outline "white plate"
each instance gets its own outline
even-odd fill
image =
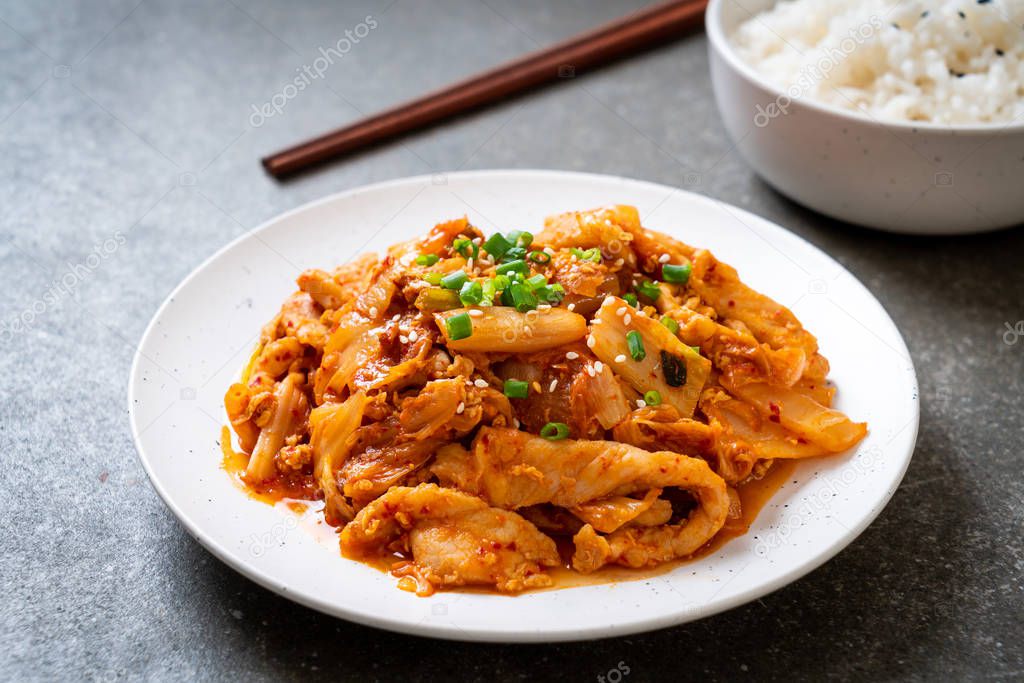
[[[878,515],[897,487],[913,453],[919,418],[916,377],[905,343],[883,308],[854,277],[824,253],[780,227],[734,207],[666,186],[613,177],[548,171],[488,171],[418,177],[370,186],[329,197],[284,214],[230,244],[194,271],[164,302],[143,336],[130,376],[129,408],[134,440],[153,485],[180,521],[212,553],[252,580],[297,602],[346,619],[402,632],[465,640],[550,642],[628,634],[698,619],[756,599],[808,573],[843,549]],[[310,520],[248,498],[221,469],[220,430],[226,419],[221,398],[246,361],[261,325],[273,316],[302,268],[335,266],[367,250],[384,250],[389,244],[426,232],[435,222],[465,214],[486,232],[537,228],[547,214],[615,202],[637,205],[645,225],[707,248],[738,269],[745,282],[791,308],[820,341],[838,387],[837,407],[871,428],[856,452],[800,463],[792,480],[765,506],[748,534],[730,542],[713,554],[654,578],[533,593],[514,597],[475,593],[442,592],[424,599],[396,589],[394,577],[341,557],[332,537],[309,532]]]

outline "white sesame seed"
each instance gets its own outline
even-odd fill
[[[369,313],[371,317],[376,318],[378,314],[378,308],[375,306],[371,306],[370,310],[369,308]]]
[[[659,263],[663,264],[667,263],[670,259],[670,255],[668,253],[664,253],[660,256],[659,261]]]
[[[533,381],[531,385],[535,392],[537,393],[541,393],[542,391],[541,387],[538,381]]]
[[[409,341],[408,337],[404,335],[400,335],[399,339],[402,344],[407,344]]]
[[[549,386],[549,393],[553,393],[555,390],[557,386],[558,382],[557,378],[552,380]]]
[[[550,256],[551,256],[555,255],[555,251],[550,247],[547,246],[543,248],[544,249],[542,250]]]
[[[601,361],[597,361],[594,365],[595,371],[599,373],[603,372],[604,366],[602,362]]]
[[[467,269],[473,269],[474,265],[474,261],[472,257],[467,260],[467,261],[466,265]]]
[[[417,341],[418,339],[418,333],[414,330],[409,333],[408,338],[409,342],[412,343]]]
[[[578,358],[579,354],[576,352],[571,351],[566,353],[566,358],[569,360],[574,360]]]
[[[589,365],[585,368],[587,373],[590,377],[594,377],[596,374],[596,372],[593,366]]]
[[[615,357],[614,361],[617,363],[622,363],[626,361],[626,357],[624,354],[620,354]]]
[[[471,309],[468,313],[470,316],[475,317],[481,317],[485,314],[482,310],[478,309]]]
[[[457,407],[456,412],[456,414],[461,414],[464,412],[465,408],[465,404],[464,402],[460,402]]]
[[[626,306],[621,306],[616,312],[617,315],[621,317],[625,315],[627,311],[628,310]]]
[[[579,260],[577,255],[576,254],[572,254],[571,256],[571,260],[574,262],[575,262]]]
[[[620,267],[625,264],[624,263],[624,259],[622,258],[618,258],[615,262],[614,266],[619,267]]]
[[[643,408],[647,405],[645,401],[646,400],[640,399],[639,398],[636,402],[637,408]]]
[[[631,321],[631,315],[627,313],[623,318],[623,322],[625,325],[629,325]]]
[[[587,347],[592,348],[596,345],[596,341],[592,336],[588,336],[587,341]]]
[[[571,312],[575,310],[575,305],[574,303],[570,303],[569,305],[568,303],[567,310],[569,310]]]
[[[396,313],[392,318],[391,320],[393,321],[397,321],[400,319],[401,315],[402,314]]]
[[[516,418],[513,418],[513,426],[517,429],[519,429],[521,425],[520,421]]]
[[[478,379],[474,380],[474,385],[478,388],[486,388],[489,386],[488,382],[482,379]]]
[[[606,296],[602,303],[605,304],[609,304],[614,303],[614,297],[610,295]]]
[[[476,237],[471,240],[473,244],[480,245],[482,242],[482,238],[478,237]]]

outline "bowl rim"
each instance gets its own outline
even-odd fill
[[[879,119],[856,110],[848,110],[807,97],[791,99],[793,106],[800,106],[853,123],[882,128],[892,128],[914,133],[925,132],[935,133],[977,135],[1006,134],[1024,132],[1024,120],[1016,120],[1005,123],[943,124],[935,122]],[[726,36],[722,23],[722,6],[727,2],[736,0],[710,0],[705,15],[705,29],[711,46],[735,71],[752,84],[780,97],[789,97],[782,89],[767,80],[737,54],[730,38]],[[774,5],[780,0],[773,0]]]

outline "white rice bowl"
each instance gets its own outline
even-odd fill
[[[1024,0],[786,0],[740,24],[731,39],[738,55],[768,81],[785,92],[792,99],[806,98],[883,120],[918,121],[945,124],[1006,124],[1024,120]]]

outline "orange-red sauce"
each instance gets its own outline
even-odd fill
[[[713,553],[730,540],[746,533],[763,507],[791,476],[796,466],[795,460],[776,460],[762,478],[747,481],[736,488],[740,502],[740,514],[735,517],[729,517],[719,533],[694,556],[664,563],[652,568],[636,569],[614,566],[607,566],[590,574],[582,574],[571,569],[572,546],[570,537],[556,539],[564,565],[547,571],[553,579],[553,585],[545,590],[641,579],[661,575],[693,559]],[[222,465],[236,484],[252,498],[274,506],[284,506],[296,514],[303,515],[307,523],[301,525],[323,542],[337,543],[338,530],[322,520],[322,501],[300,500],[290,496],[294,487],[269,488],[256,490],[245,482],[243,476],[248,460],[247,454],[233,451],[230,430],[225,426],[221,432]],[[390,572],[395,564],[410,559],[396,556],[356,559],[385,572]],[[403,588],[415,590],[417,584],[410,575],[405,575]],[[491,589],[476,587],[460,587],[460,591],[495,593]],[[308,515],[312,510],[317,514],[311,522]]]

